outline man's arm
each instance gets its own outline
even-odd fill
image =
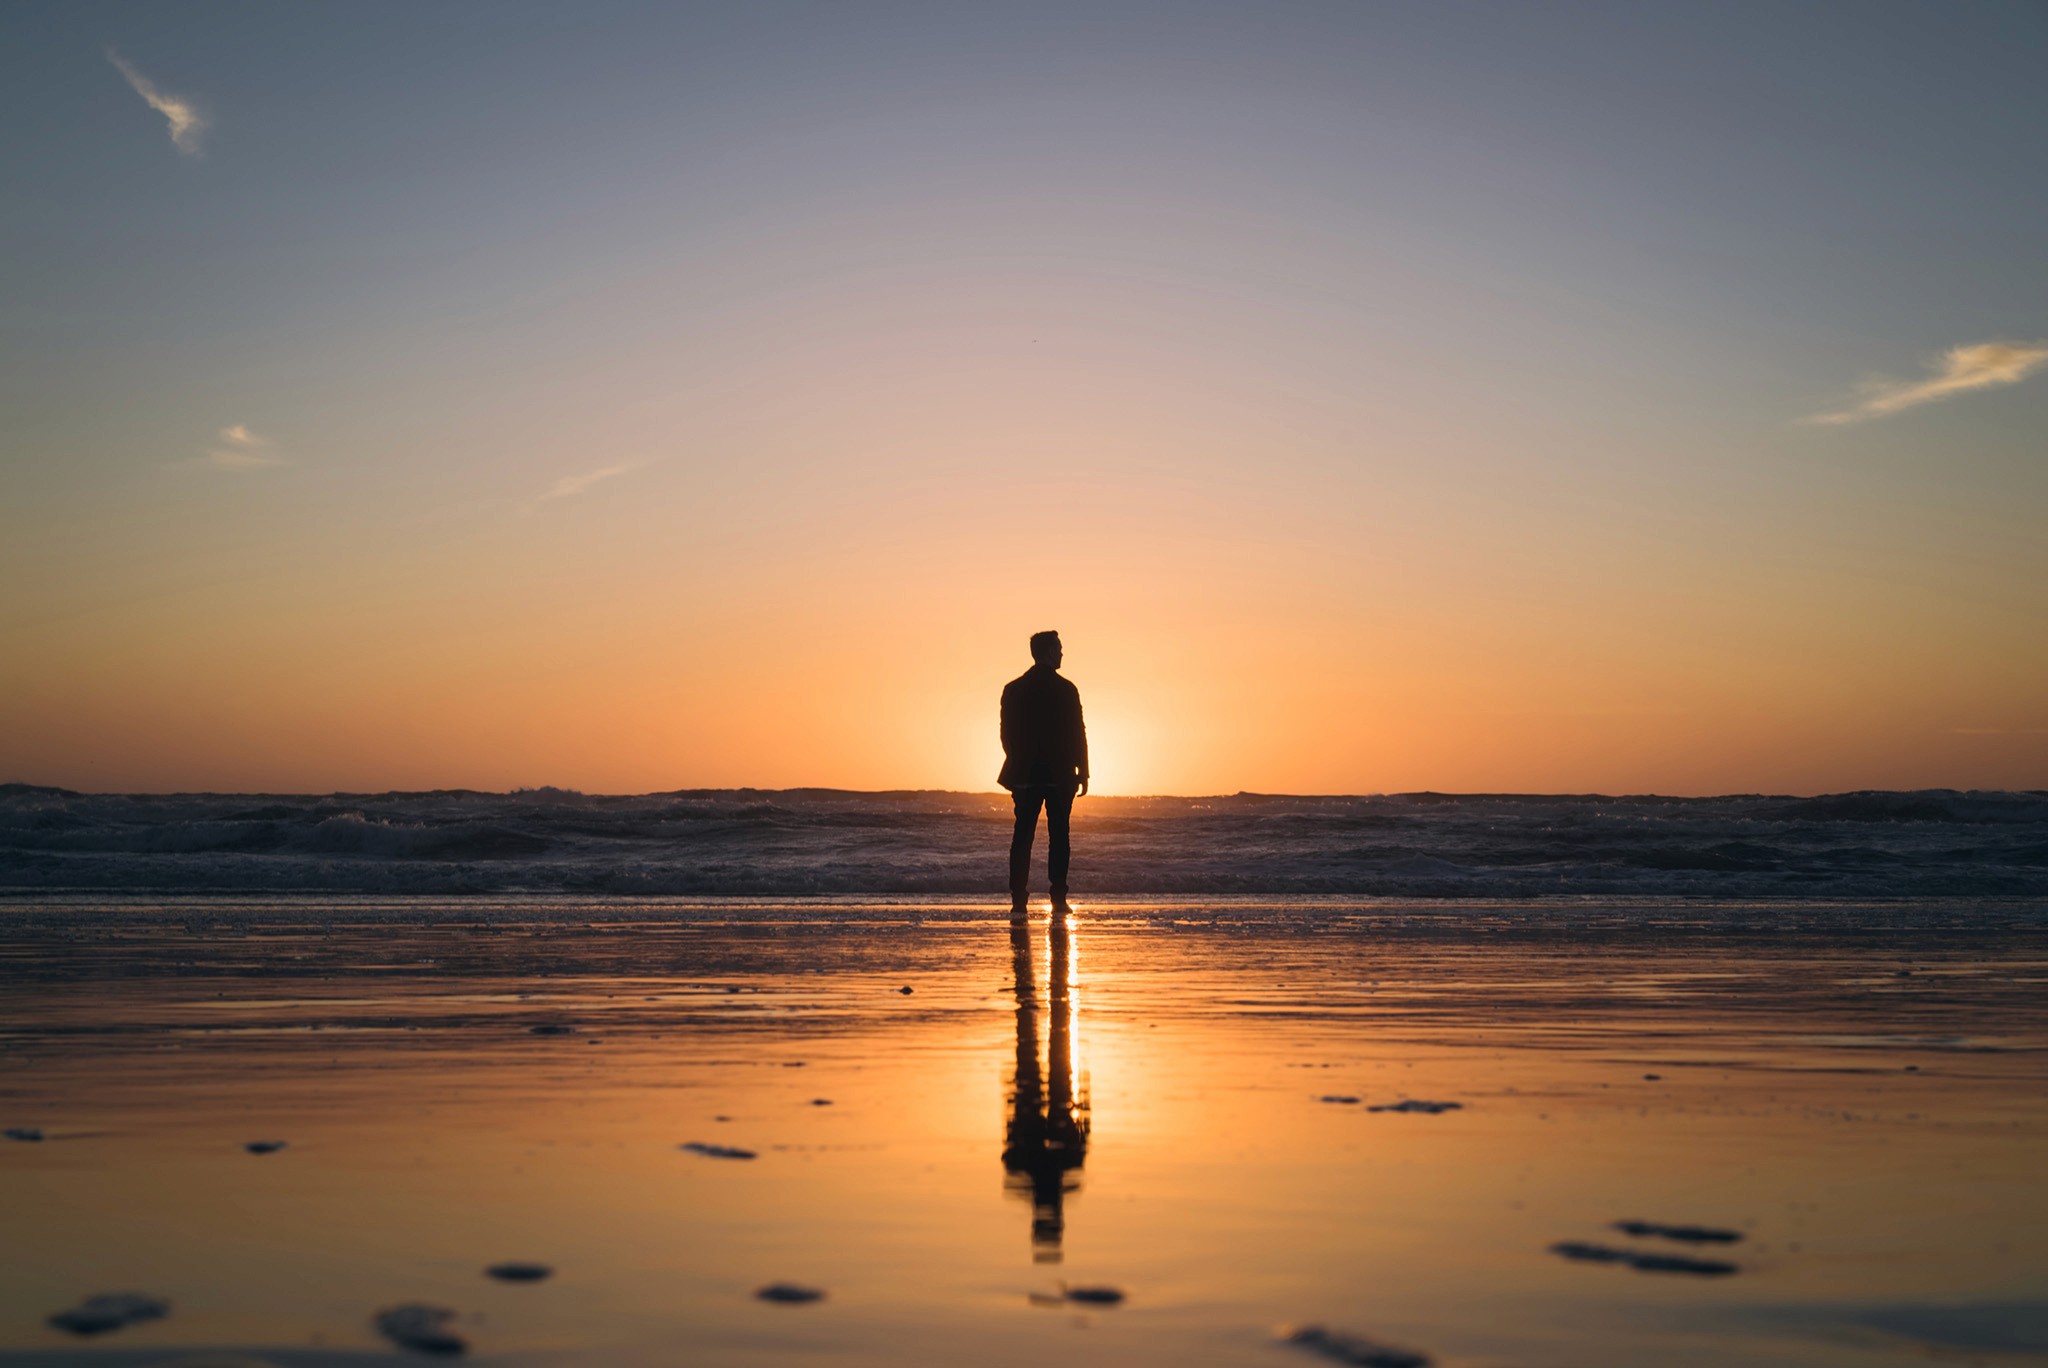
[[[1077,758],[1079,785],[1078,793],[1084,795],[1088,792],[1090,770],[1084,717],[1077,690],[1075,694],[1074,711],[1075,746],[1074,751]]]
[[[1006,759],[1015,753],[1017,746],[1017,721],[1012,703],[1012,690],[1006,686],[1002,693],[999,708],[999,731],[1001,742]]]

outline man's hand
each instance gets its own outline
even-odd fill
[[[1089,785],[1089,779],[1085,774],[1080,777],[1078,790],[1076,796],[1087,796]]]

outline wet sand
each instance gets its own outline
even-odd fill
[[[972,902],[553,903],[20,903],[0,912],[0,1126],[43,1137],[0,1140],[0,1363],[338,1363],[422,1356],[393,1342],[391,1324],[438,1328],[495,1363],[1399,1363],[1514,1365],[2006,1363],[2048,1356],[2048,926],[2033,909],[1363,907],[1331,901],[1083,904],[1063,929],[1038,912],[1024,935]],[[80,1336],[48,1318],[110,1292],[160,1298],[168,1313]],[[407,1306],[455,1314],[385,1320]]]

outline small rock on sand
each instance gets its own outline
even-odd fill
[[[905,985],[898,990],[901,995],[911,995],[914,991],[913,987]]]
[[[810,1100],[810,1105],[816,1107],[833,1106],[833,1100],[828,1098],[814,1098]]]
[[[245,1143],[244,1150],[253,1155],[265,1155],[281,1151],[287,1147],[288,1142],[281,1140],[258,1140]]]
[[[1360,1101],[1359,1097],[1351,1095],[1322,1095],[1318,1100],[1323,1103],[1329,1104],[1350,1105],[1356,1104]]]
[[[1706,1276],[1731,1275],[1739,1270],[1737,1265],[1728,1261],[1700,1259],[1682,1255],[1638,1253],[1629,1260],[1631,1266],[1639,1271],[1683,1273]]]
[[[739,1160],[751,1160],[757,1157],[757,1152],[743,1148],[700,1142],[685,1142],[678,1147],[684,1151],[708,1157]]]
[[[576,1028],[569,1025],[551,1023],[536,1024],[529,1028],[529,1033],[540,1036],[561,1036],[573,1034]]]
[[[160,1299],[137,1293],[112,1293],[89,1297],[76,1306],[51,1315],[47,1320],[51,1326],[82,1336],[95,1335],[145,1321],[158,1319],[168,1314],[169,1305]]]
[[[1614,1223],[1614,1228],[1626,1234],[1641,1238],[1654,1237],[1689,1243],[1733,1243],[1743,1239],[1742,1232],[1694,1225],[1673,1225],[1637,1220],[1622,1220]]]
[[[6,1139],[22,1142],[42,1142],[45,1138],[44,1132],[39,1127],[12,1127],[5,1129],[4,1134]]]
[[[488,1276],[502,1281],[521,1282],[532,1282],[548,1279],[554,1271],[550,1265],[530,1262],[513,1261],[490,1265],[485,1271]]]
[[[1734,1274],[1739,1266],[1725,1261],[1696,1259],[1688,1256],[1646,1253],[1577,1241],[1565,1241],[1550,1246],[1551,1252],[1576,1261],[1625,1264],[1639,1271],[1684,1273],[1705,1276]]]
[[[1110,1286],[1063,1287],[1063,1295],[1067,1301],[1090,1305],[1107,1306],[1119,1305],[1126,1300],[1127,1295],[1122,1289]]]
[[[1378,1113],[1410,1113],[1435,1115],[1462,1108],[1463,1104],[1458,1102],[1434,1101],[1414,1099],[1405,1099],[1397,1103],[1368,1106],[1367,1111]]]
[[[757,1289],[753,1295],[758,1299],[773,1303],[790,1305],[815,1303],[824,1299],[826,1295],[825,1290],[786,1282],[775,1282]]]
[[[1642,1076],[1645,1081],[1662,1081],[1662,1075],[1654,1073],[1647,1073]]]
[[[467,1350],[467,1342],[447,1325],[456,1315],[449,1309],[421,1303],[409,1303],[379,1311],[372,1321],[377,1331],[398,1346],[418,1352],[445,1355],[459,1355]]]
[[[1280,1331],[1281,1342],[1312,1351],[1331,1361],[1359,1368],[1429,1368],[1432,1362],[1428,1355],[1378,1342],[1365,1337],[1334,1331],[1318,1324]]]
[[[1550,1246],[1551,1252],[1572,1260],[1592,1262],[1627,1262],[1631,1256],[1629,1251],[1608,1246],[1578,1241],[1563,1241]]]

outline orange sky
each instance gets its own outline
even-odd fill
[[[1842,60],[1821,73],[1792,61],[1808,20],[1788,11],[1777,44],[1708,13],[1641,13],[1619,26],[1554,12],[1301,10],[1292,24],[1087,17],[1088,34],[999,13],[792,27],[737,14],[712,33],[676,12],[501,6],[350,22],[253,17],[228,52],[206,35],[53,10],[6,57],[0,91],[67,114],[0,121],[22,204],[0,244],[20,291],[0,343],[0,778],[100,789],[991,787],[997,694],[1037,629],[1060,629],[1087,707],[1102,792],[1720,791],[2048,786],[2048,342],[2048,272],[2023,224],[2048,211],[2030,167],[2041,87],[1999,15],[1963,14],[1935,34],[1827,33]]]

